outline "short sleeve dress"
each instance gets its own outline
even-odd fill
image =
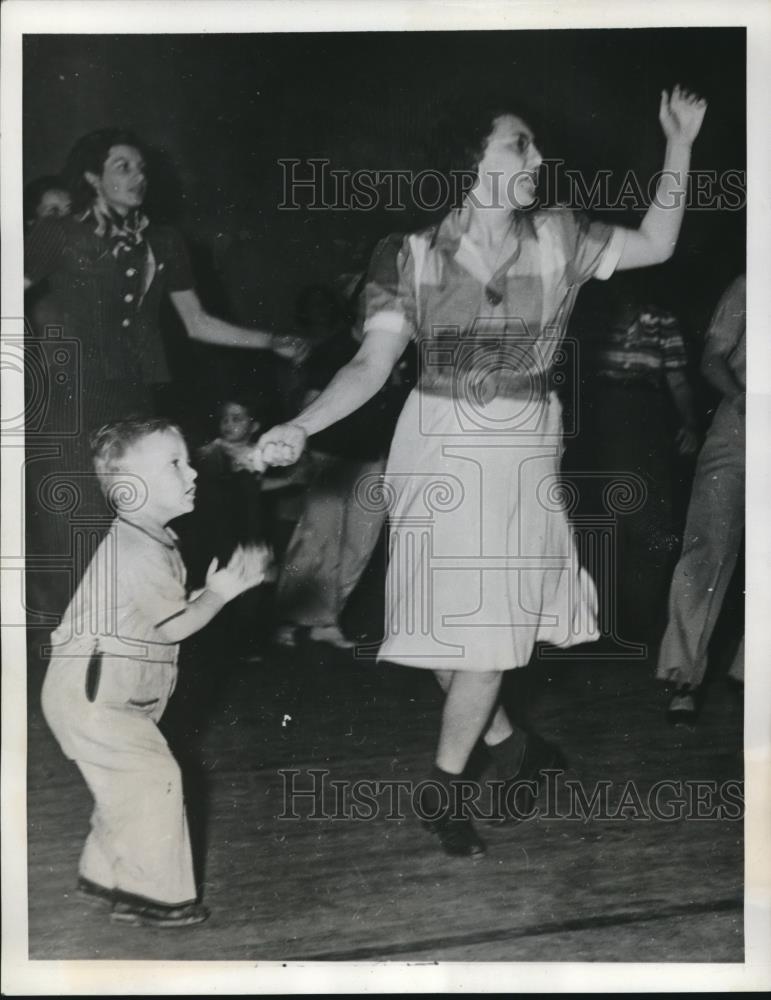
[[[374,254],[368,283],[365,331],[409,331],[418,348],[418,384],[406,402],[397,426],[385,476],[391,531],[386,597],[386,629],[380,659],[423,668],[477,671],[501,671],[528,664],[536,641],[565,647],[597,638],[596,593],[592,580],[579,563],[559,475],[562,446],[561,408],[553,387],[562,360],[561,343],[581,283],[592,277],[609,278],[623,251],[624,231],[561,208],[518,217],[518,251],[491,273],[466,235],[467,218],[463,210],[449,214],[440,225],[397,241],[383,241]]]

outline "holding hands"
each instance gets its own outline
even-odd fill
[[[298,461],[304,449],[307,437],[306,430],[297,424],[288,423],[275,426],[261,436],[256,447],[260,453],[262,462],[266,465],[275,466],[288,466]]]
[[[268,548],[264,546],[251,546],[247,547],[237,546],[226,566],[219,568],[217,559],[212,560],[207,572],[206,581],[206,588],[217,595],[226,603],[248,590],[262,583],[267,577],[273,559]]]
[[[666,91],[662,91],[659,113],[659,119],[667,140],[671,142],[692,145],[700,130],[707,106],[707,102],[676,84],[670,96]]]

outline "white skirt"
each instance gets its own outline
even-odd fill
[[[496,399],[475,408],[452,399],[413,391],[397,424],[384,481],[391,528],[386,594],[386,628],[378,659],[424,668],[475,671],[502,671],[528,664],[536,641],[564,647],[597,639],[597,595],[592,579],[579,564],[575,540],[565,510],[559,467],[563,448],[561,407],[555,395],[539,400]]]

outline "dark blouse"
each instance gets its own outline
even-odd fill
[[[160,303],[164,293],[189,289],[193,285],[188,255],[183,240],[176,230],[165,226],[147,226],[142,243],[117,246],[109,239],[96,234],[94,220],[90,217],[83,221],[70,217],[62,219],[42,219],[25,239],[25,276],[33,283],[48,277],[50,292],[49,323],[55,322],[64,337],[78,340],[83,374],[86,380],[99,379],[118,381],[133,380],[147,385],[169,381],[170,376],[158,326]]]

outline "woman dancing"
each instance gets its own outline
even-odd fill
[[[461,205],[438,225],[403,239],[397,254],[377,253],[370,268],[364,341],[357,355],[292,423],[274,427],[259,440],[263,460],[279,466],[297,461],[308,438],[358,408],[382,386],[411,338],[421,352],[419,382],[403,409],[393,440],[386,473],[391,531],[386,635],[379,658],[434,671],[446,695],[432,781],[425,784],[420,811],[448,854],[478,856],[486,850],[467,813],[458,807],[459,782],[478,738],[482,738],[493,756],[506,793],[523,781],[536,782],[540,771],[558,761],[556,748],[515,728],[498,702],[503,671],[528,664],[536,641],[566,646],[596,638],[596,593],[591,579],[579,565],[566,514],[556,498],[561,450],[561,410],[548,378],[578,291],[589,278],[607,279],[614,271],[661,263],[672,255],[682,222],[690,151],[706,110],[705,102],[676,85],[671,94],[662,92],[659,116],[668,145],[656,197],[636,231],[590,220],[567,209],[524,212],[534,205],[541,155],[529,125],[514,111],[499,108],[477,118],[468,146],[476,180]]]
[[[73,199],[71,216],[41,219],[25,239],[25,289],[47,278],[50,289],[43,356],[46,361],[51,352],[61,372],[39,370],[38,378],[59,383],[46,393],[48,410],[34,440],[28,437],[28,445],[41,445],[39,457],[31,448],[28,484],[29,509],[28,526],[33,550],[64,564],[64,573],[45,573],[48,596],[37,610],[61,612],[67,604],[78,576],[74,566],[67,566],[70,549],[70,513],[54,500],[69,492],[77,499],[77,519],[109,522],[110,517],[92,470],[88,433],[107,423],[131,415],[151,416],[157,409],[155,388],[171,380],[158,321],[163,296],[168,294],[190,339],[214,345],[269,350],[291,357],[303,349],[300,340],[237,327],[207,314],[197,296],[184,243],[174,228],[153,224],[142,211],[148,186],[145,147],[135,135],[120,128],[106,128],[84,135],[71,150],[63,175]]]

